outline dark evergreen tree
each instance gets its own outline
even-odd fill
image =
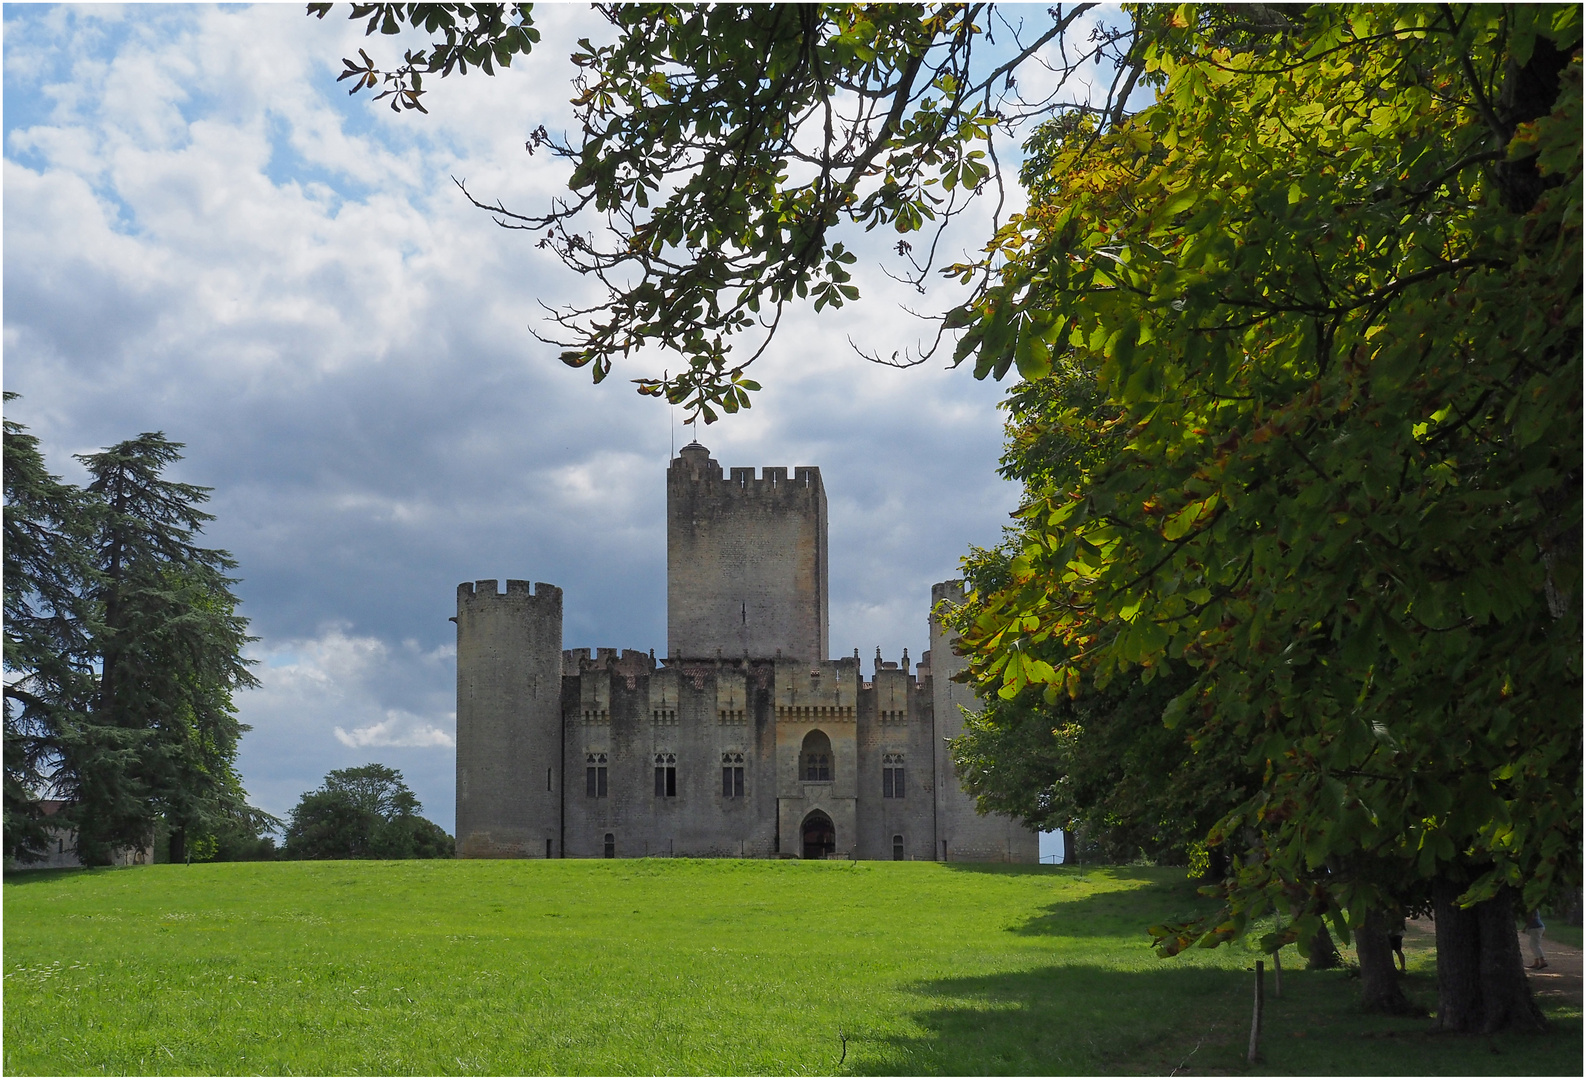
[[[180,458],[180,446],[159,433],[148,433],[80,459],[93,477],[87,490],[101,502],[91,550],[96,572],[88,594],[98,614],[99,684],[87,724],[64,739],[59,786],[69,792],[68,818],[78,831],[78,853],[85,863],[105,862],[115,848],[149,842],[157,816],[170,825],[172,861],[183,858],[189,837],[209,836],[237,822],[259,825],[269,817],[248,807],[234,763],[239,735],[247,728],[236,719],[231,695],[237,688],[256,685],[241,650],[249,638],[226,572],[236,566],[227,552],[198,546],[194,539],[211,516],[197,508],[208,499],[208,489],[164,479],[163,472]]]
[[[254,682],[240,651],[249,638],[226,572],[235,566],[227,552],[199,547],[193,540],[211,516],[199,510],[208,490],[163,479],[163,470],[180,459],[180,446],[153,432],[80,459],[93,479],[83,490],[49,474],[35,438],[20,424],[5,420],[5,854],[25,863],[41,855],[49,838],[40,801],[47,794],[68,804],[55,821],[76,831],[77,854],[86,864],[106,863],[117,849],[149,844],[159,820],[168,825],[172,858],[183,859],[189,837],[201,837],[204,850],[216,848],[219,836],[257,835],[279,821],[248,806],[233,762],[243,725],[236,719],[231,693]]]
[[[320,789],[306,793],[291,813],[282,855],[290,859],[356,859],[451,858],[454,853],[454,839],[433,823],[419,816],[422,805],[405,783],[400,772],[379,764],[332,771]]]
[[[40,802],[61,752],[61,733],[81,727],[95,684],[92,662],[94,623],[83,592],[94,574],[85,543],[95,520],[95,503],[79,489],[48,473],[37,439],[10,418],[4,419],[4,855],[26,863],[42,856],[49,839]],[[17,395],[5,393],[7,403]]]

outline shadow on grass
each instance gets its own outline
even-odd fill
[[[1197,895],[1195,884],[1179,875],[1166,877],[1159,872],[1151,875],[1127,876],[1121,869],[1109,871],[1108,879],[1126,887],[1106,888],[1075,898],[1056,901],[1011,931],[1020,935],[1070,937],[1137,937],[1147,942],[1146,927],[1157,922],[1184,919],[1215,909],[1216,901]],[[1129,885],[1144,880],[1146,885]]]
[[[1088,1074],[1118,1071],[1124,1062],[1140,1059],[1148,1071],[1169,1073],[1206,1028],[1207,1020],[1197,1012],[1209,1002],[1219,1002],[1228,1012],[1244,983],[1239,973],[1213,969],[1169,968],[1147,972],[1074,965],[982,976],[936,980],[909,988],[930,1003],[911,1017],[924,1034],[911,1037],[855,1038],[852,1044],[859,1051],[852,1072],[868,1075],[900,1074],[977,1075]],[[1152,1055],[1147,1051],[1160,1044],[1165,1053]],[[1172,1048],[1184,1047],[1170,1062]]]
[[[1138,866],[1079,866],[1068,864],[949,862],[939,864],[950,872],[971,874],[1069,876],[1077,877],[1100,876],[1121,882],[1136,881],[1159,881],[1176,873],[1181,876],[1183,868]]]
[[[93,874],[109,873],[132,868],[128,867],[99,867],[39,868],[19,867],[4,870],[3,882],[8,886],[19,886],[41,884],[59,880],[65,878]]]
[[[850,1035],[848,1071],[862,1075],[1208,1074],[1365,1075],[1581,1075],[1580,1013],[1555,1014],[1548,1032],[1540,1036],[1455,1036],[1430,1034],[1428,1020],[1369,1016],[1358,1008],[1358,984],[1337,972],[1287,972],[1283,998],[1274,998],[1270,981],[1259,1063],[1247,1065],[1252,974],[1239,970],[1174,966],[1172,961],[1145,961],[1159,966],[1130,971],[1092,965],[1051,966],[1027,971],[935,980],[910,987],[923,1006],[910,1017],[920,1034],[907,1036]],[[1407,990],[1416,1001],[1435,1001],[1435,974],[1413,976]]]

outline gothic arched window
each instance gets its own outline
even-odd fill
[[[663,753],[655,755],[655,796],[660,797],[675,797],[677,793],[677,780],[676,757],[674,753]]]
[[[802,744],[800,777],[806,782],[830,782],[833,776],[833,756],[829,737],[817,728],[807,734]]]

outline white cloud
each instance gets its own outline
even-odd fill
[[[338,741],[349,748],[372,747],[438,747],[455,748],[455,738],[440,728],[404,710],[392,709],[386,711],[386,719],[378,723],[356,728],[349,733],[339,726],[333,729]],[[451,723],[455,731],[455,714],[451,714]]]
[[[377,761],[400,769],[436,821],[449,820],[455,724],[450,676],[454,669],[455,646],[446,644],[426,648],[411,639],[394,643],[377,636],[353,634],[345,624],[326,626],[317,636],[274,640],[254,653],[259,687],[237,695],[238,715],[254,729],[243,739],[239,762],[251,795],[267,810],[283,817],[299,794],[316,786],[327,771]]]

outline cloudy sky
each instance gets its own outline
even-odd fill
[[[6,7],[4,18],[4,388],[23,394],[7,411],[40,437],[53,471],[80,482],[72,456],[154,429],[187,445],[176,478],[213,487],[208,541],[235,554],[262,686],[238,700],[248,724],[239,763],[254,803],[281,816],[330,769],[378,761],[401,769],[435,821],[453,829],[454,587],[463,580],[516,577],[550,581],[565,589],[564,645],[665,649],[664,473],[672,448],[689,440],[672,408],[631,392],[638,366],[596,387],[527,332],[540,307],[589,295],[552,257],[468,205],[449,178],[518,209],[539,210],[566,182],[562,165],[523,149],[536,125],[566,129],[573,42],[603,29],[585,7],[538,8],[544,41],[528,61],[493,79],[475,75],[433,83],[426,116],[394,113],[335,84],[341,58],[367,43],[342,10],[320,23],[298,4],[260,7]],[[923,325],[900,306],[939,307],[946,296],[915,297],[884,279],[885,237],[864,250],[865,301],[839,314],[796,312],[755,372],[766,388],[750,411],[698,431],[723,466],[819,465],[830,500],[831,641],[834,654],[923,652],[930,584],[950,577],[968,545],[995,543],[1018,494],[993,473],[1001,448],[1000,389],[938,364],[902,371],[865,363],[848,341],[886,352],[915,343]],[[968,224],[957,250],[984,236],[990,209]]]

